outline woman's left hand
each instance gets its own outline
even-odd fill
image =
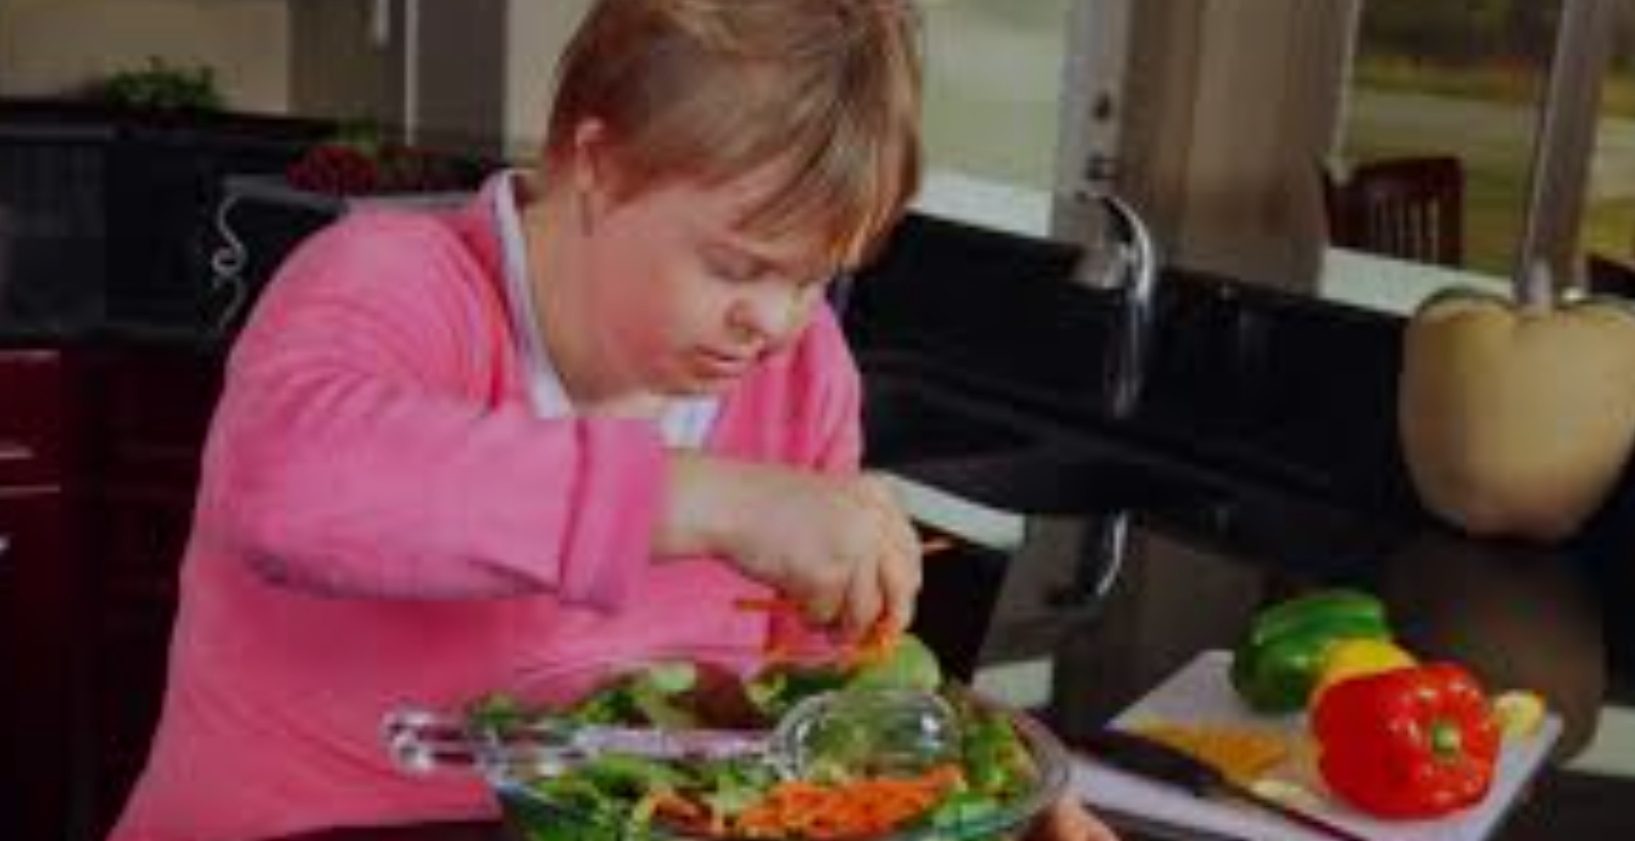
[[[1116,834],[1087,810],[1077,799],[1071,796],[1064,796],[1044,812],[1031,827],[1025,841],[1118,841]]]

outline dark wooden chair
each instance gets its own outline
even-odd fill
[[[1586,272],[1589,292],[1596,294],[1613,296],[1635,300],[1635,263],[1628,260],[1591,252],[1586,258]]]
[[[1464,172],[1459,158],[1439,156],[1379,160],[1358,165],[1344,182],[1337,182],[1323,170],[1324,205],[1332,244],[1417,261],[1459,266],[1463,259]]]

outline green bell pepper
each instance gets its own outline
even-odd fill
[[[1248,633],[1234,654],[1230,680],[1238,693],[1255,711],[1270,713],[1288,713],[1303,708],[1319,676],[1327,648],[1337,640],[1359,638],[1391,639],[1391,633],[1382,602],[1367,593],[1344,589],[1322,590],[1282,602],[1258,613]]]

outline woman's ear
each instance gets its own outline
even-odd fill
[[[617,188],[617,175],[610,134],[605,123],[598,118],[590,117],[580,121],[574,129],[571,144],[571,179],[577,216],[582,229],[588,231],[613,203]]]

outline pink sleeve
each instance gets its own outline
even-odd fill
[[[407,598],[471,598],[553,590],[567,600],[612,607],[648,556],[666,470],[661,440],[649,423],[538,419],[521,404],[489,405],[495,372],[491,349],[505,334],[495,328],[493,302],[483,300],[481,271],[452,233],[431,219],[383,217],[346,222],[302,246],[267,294],[233,356],[206,457],[200,524],[274,580],[327,592]]]
[[[862,387],[860,374],[837,321],[826,309],[820,315],[812,327],[820,368],[826,371],[829,385],[820,412],[822,430],[820,447],[815,463],[817,469],[831,473],[857,473],[861,467],[863,443],[862,422]]]

